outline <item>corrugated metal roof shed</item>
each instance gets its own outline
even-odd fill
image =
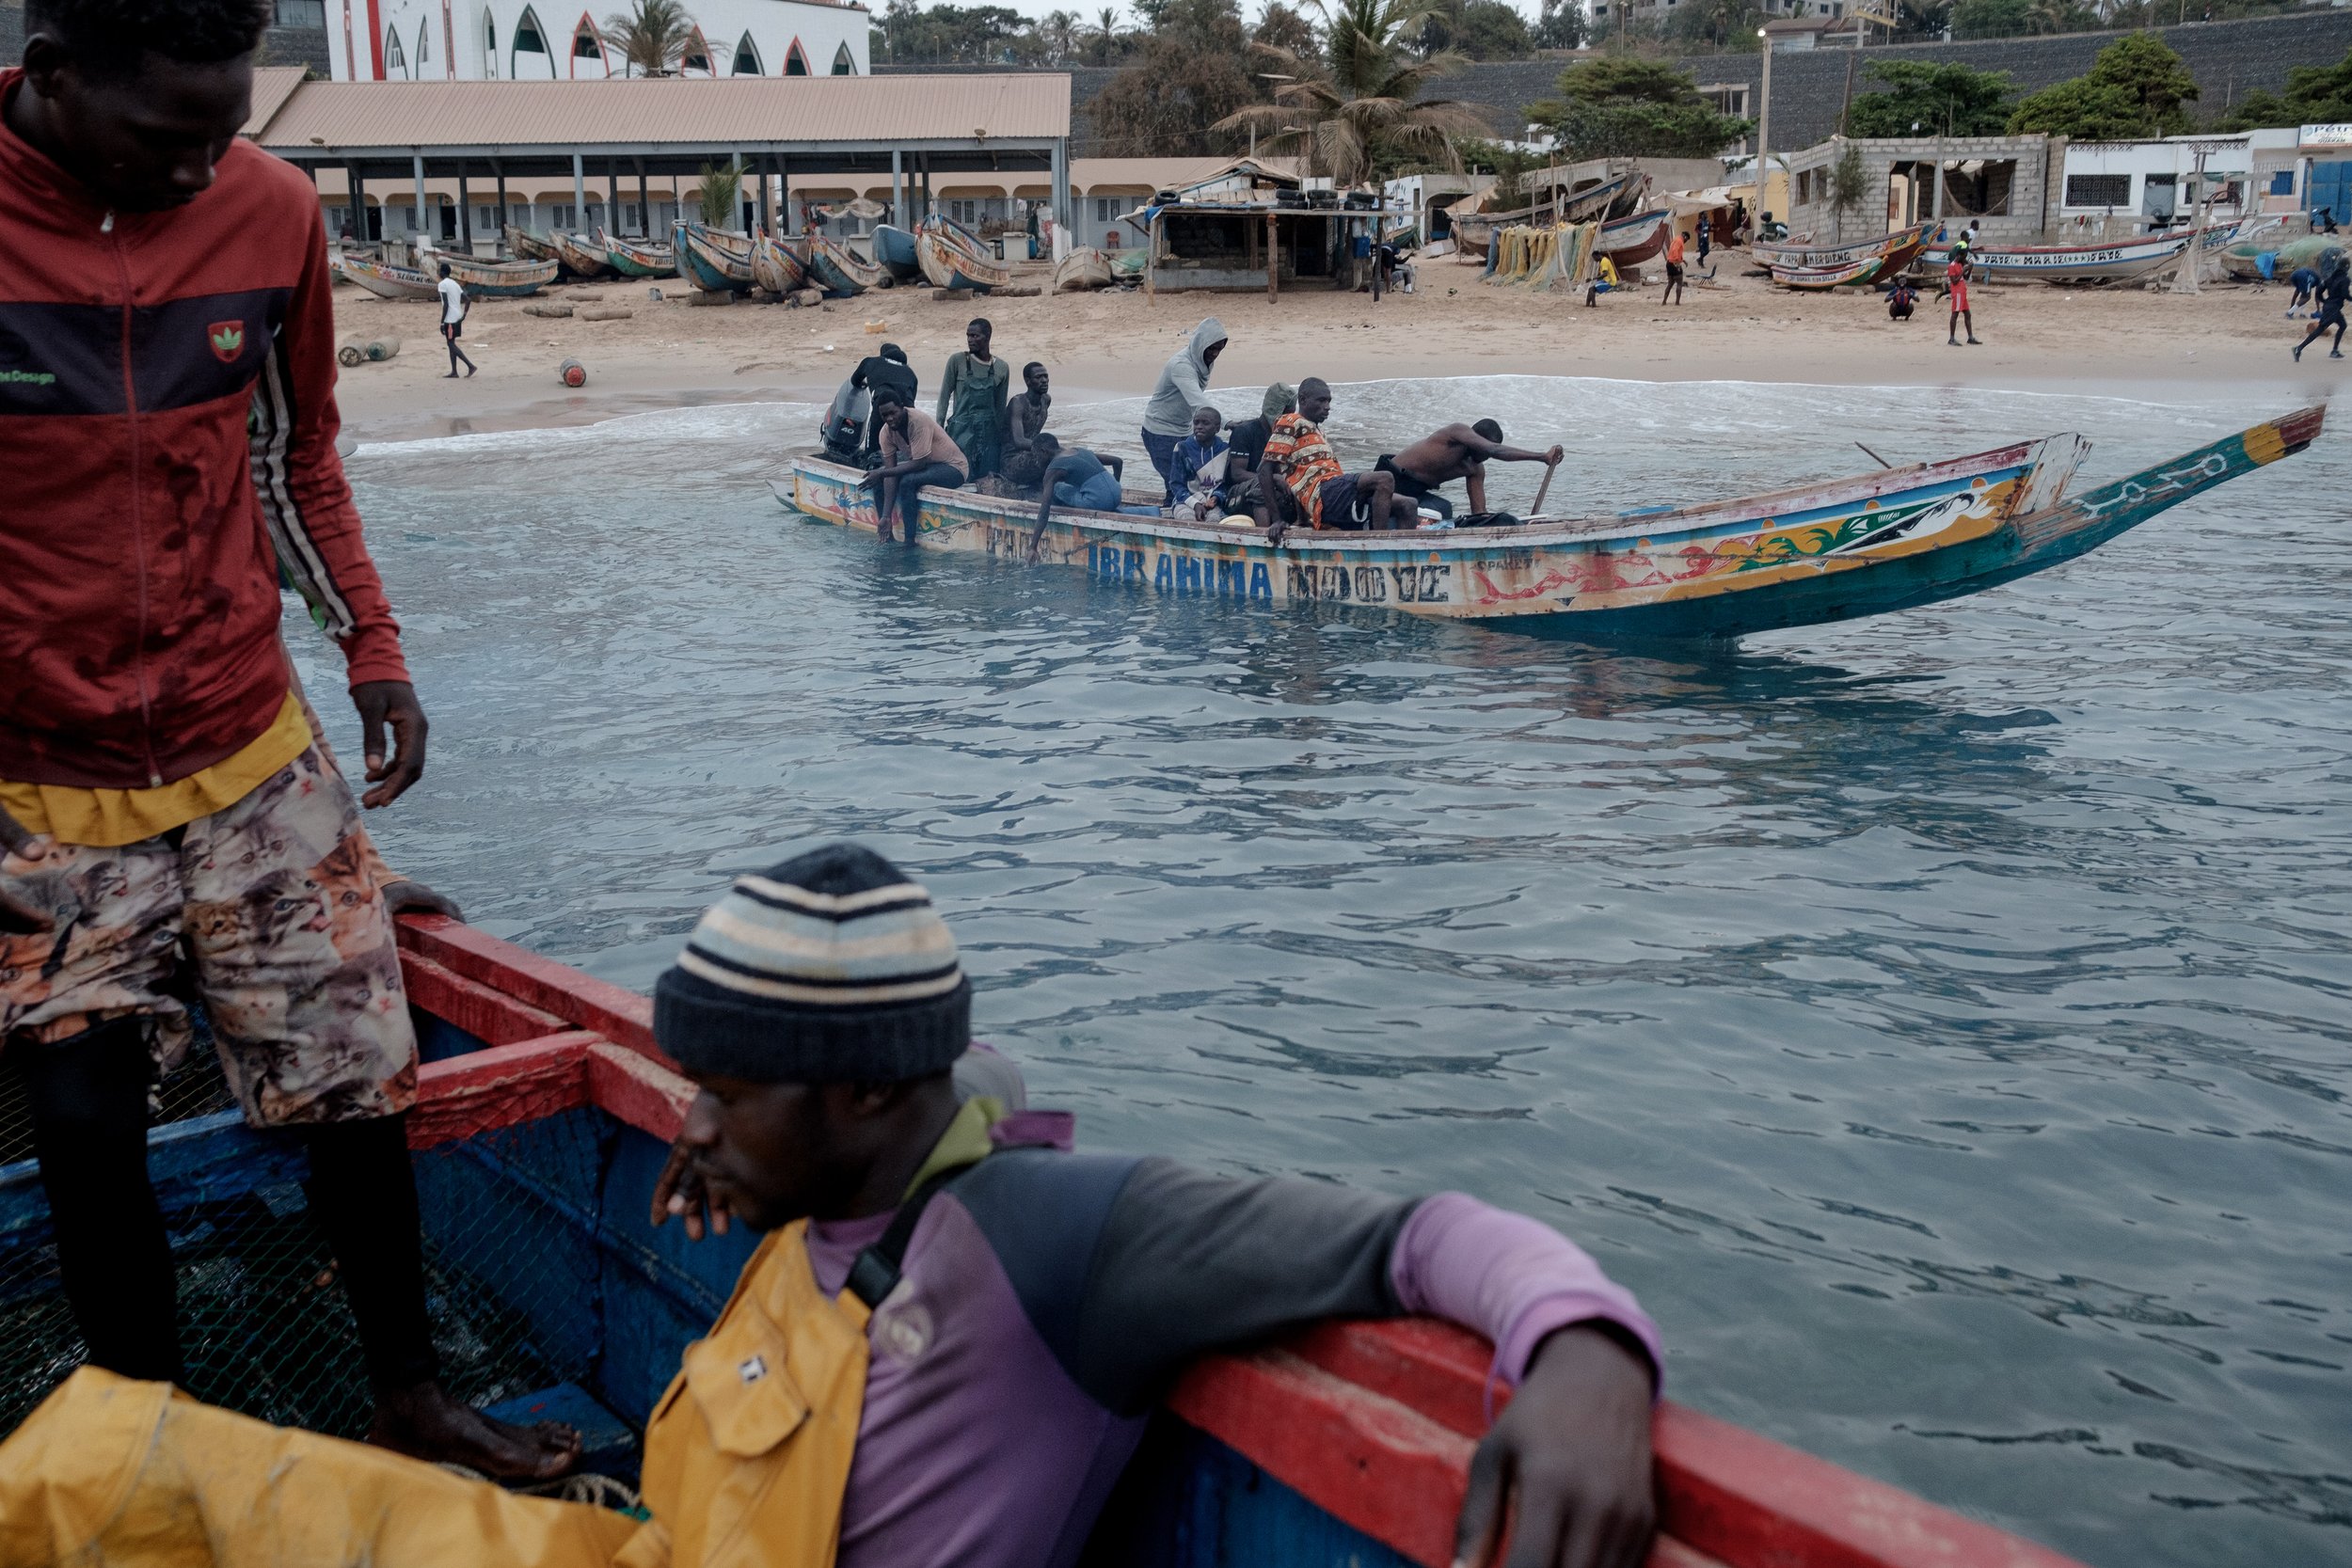
[[[251,106],[247,119],[239,134],[249,138],[258,136],[306,78],[307,68],[300,66],[260,67],[255,70]]]
[[[385,153],[466,150],[563,150],[709,147],[757,150],[846,145],[1040,143],[1069,135],[1070,82],[1064,74],[1021,73],[994,75],[679,78],[534,82],[303,83],[278,108],[257,138],[264,148],[297,158],[333,151]]]

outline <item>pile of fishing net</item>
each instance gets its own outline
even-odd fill
[[[1497,230],[1489,248],[1486,282],[1510,284],[1533,289],[1573,288],[1586,281],[1593,269],[1595,245],[1600,226],[1597,221],[1555,227],[1514,226]]]

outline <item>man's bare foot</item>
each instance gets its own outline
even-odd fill
[[[580,1458],[581,1440],[578,1431],[557,1422],[542,1422],[528,1428],[495,1420],[453,1398],[437,1380],[379,1396],[367,1441],[429,1462],[456,1464],[499,1481],[541,1481],[554,1479],[572,1471]]]

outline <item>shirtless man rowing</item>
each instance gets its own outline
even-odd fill
[[[1375,469],[1394,475],[1396,493],[1450,518],[1454,515],[1451,501],[1435,492],[1455,479],[1466,480],[1471,514],[1488,513],[1485,485],[1485,465],[1489,461],[1559,464],[1565,450],[1557,445],[1543,452],[1504,446],[1502,428],[1491,419],[1470,424],[1452,423],[1397,453],[1380,457]]]

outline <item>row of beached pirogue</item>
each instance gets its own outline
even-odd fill
[[[610,234],[544,234],[509,226],[503,239],[515,261],[494,261],[419,244],[411,261],[345,249],[338,262],[342,274],[368,292],[389,299],[434,299],[442,264],[472,295],[522,298],[560,280],[676,277],[703,291],[745,294],[758,288],[780,297],[813,289],[828,297],[846,297],[903,283],[986,292],[1011,286],[1011,273],[972,231],[945,218],[930,218],[910,230],[884,224],[874,230],[870,261],[844,243],[816,232],[778,238],[760,230],[728,230],[689,221],[676,223],[668,243]]]

